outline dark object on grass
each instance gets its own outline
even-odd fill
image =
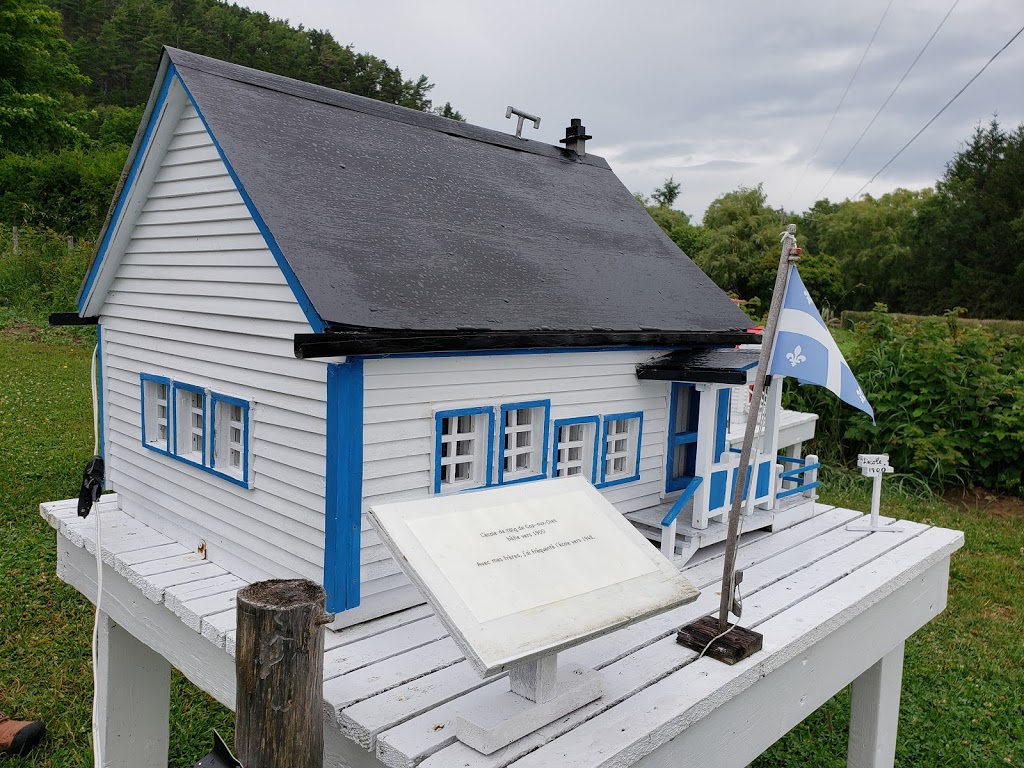
[[[39,721],[15,721],[0,711],[0,755],[24,756],[45,737],[45,725]]]
[[[692,650],[731,665],[743,660],[762,649],[763,635],[737,625],[720,637],[721,631],[718,619],[714,616],[705,616],[679,629],[676,642]]]

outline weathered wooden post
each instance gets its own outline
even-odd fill
[[[323,768],[323,680],[324,624],[334,618],[324,613],[325,590],[309,580],[270,580],[253,584],[239,591],[237,597],[236,683],[236,726],[235,749],[237,758],[245,768]]]

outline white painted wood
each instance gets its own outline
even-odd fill
[[[106,612],[100,611],[97,649],[97,706],[100,717],[100,740],[104,766],[111,768],[163,768],[167,767],[169,740],[170,666],[165,659],[112,620]]]
[[[869,564],[853,578],[845,578],[826,586],[814,600],[805,600],[764,625],[765,651],[731,667],[704,658],[694,673],[685,669],[671,675],[632,698],[626,712],[612,710],[585,723],[546,747],[536,750],[520,761],[520,768],[558,764],[566,754],[603,768],[631,765],[679,735],[702,718],[800,654],[833,635],[843,654],[852,654],[851,637],[864,637],[852,620],[938,565],[923,593],[913,588],[902,594],[907,597],[886,602],[885,618],[905,617],[892,634],[906,637],[944,608],[948,557],[964,542],[960,533],[935,528],[907,541],[904,552]],[[833,666],[842,666],[840,653],[833,651]],[[848,624],[853,624],[850,636],[838,630]],[[680,765],[683,757],[674,752],[675,764]],[[731,765],[745,766],[742,756]]]
[[[897,645],[852,682],[852,689],[848,755],[847,762],[848,768],[892,768],[895,757],[904,655],[904,642]]]
[[[566,665],[558,670],[556,679],[553,665],[544,675],[550,677],[551,689],[544,698],[535,702],[518,694],[516,690],[505,691],[486,702],[486,706],[475,706],[464,709],[456,718],[455,731],[459,740],[482,754],[489,755],[536,730],[600,697],[602,685],[601,674],[577,665]],[[514,682],[515,673],[513,669],[512,676]],[[554,659],[554,655],[545,658]]]

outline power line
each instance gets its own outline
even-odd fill
[[[927,123],[891,158],[852,196],[856,197],[896,160],[948,107],[952,105],[959,96],[988,68],[991,63],[1015,41],[1024,31],[1023,25],[985,64]]]
[[[890,0],[883,13],[845,90],[829,120],[823,133],[804,167],[800,177],[790,194],[791,198],[802,182],[811,163],[816,156],[852,86],[861,68],[894,1]]]
[[[842,159],[825,183],[815,195],[813,199],[819,199],[822,193],[845,163],[878,118],[932,42],[960,1],[954,0],[952,5],[903,75],[846,154]]]

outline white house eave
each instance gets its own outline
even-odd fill
[[[186,93],[165,56],[161,62],[158,78],[126,164],[115,200],[99,238],[99,243],[79,295],[79,314],[84,317],[98,315],[114,278],[135,223],[146,201],[146,195],[160,166],[160,162],[147,162],[148,157],[161,157],[173,137],[174,128],[188,100]]]

